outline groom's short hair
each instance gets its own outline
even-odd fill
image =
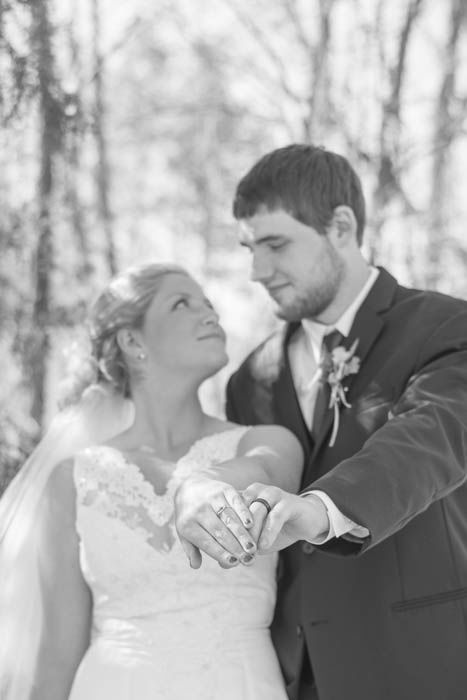
[[[365,202],[360,179],[346,158],[321,147],[303,144],[294,144],[274,150],[262,157],[238,183],[233,206],[233,214],[236,219],[251,218],[264,205],[270,212],[280,207],[302,223],[315,229],[323,235],[331,220],[335,208],[341,205],[347,205],[353,210],[357,223],[357,242],[361,244],[365,223]]]

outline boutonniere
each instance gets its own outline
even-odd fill
[[[339,346],[335,347],[331,352],[327,352],[321,365],[322,377],[322,381],[327,383],[330,388],[329,408],[334,411],[332,432],[329,444],[330,448],[334,445],[339,426],[340,411],[341,405],[348,408],[351,406],[346,399],[346,393],[348,388],[343,386],[343,381],[345,377],[353,374],[357,374],[360,368],[360,358],[354,354],[360,341],[357,338],[349,349]]]

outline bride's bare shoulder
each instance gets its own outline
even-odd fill
[[[76,514],[76,490],[73,475],[73,459],[67,459],[55,465],[43,487],[34,518],[35,524],[35,537],[39,539],[42,548],[49,550],[59,546],[64,542],[70,542],[70,537],[74,537]]]

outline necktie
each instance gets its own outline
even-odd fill
[[[330,393],[330,387],[325,376],[321,378],[320,384],[316,398],[313,417],[313,422],[311,430],[312,435],[315,441],[323,425],[329,407]],[[333,349],[337,347],[343,339],[343,335],[339,331],[335,330],[323,337],[322,352],[322,360],[325,354],[331,354]]]

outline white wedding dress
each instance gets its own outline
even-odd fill
[[[284,685],[269,633],[275,598],[276,555],[258,556],[252,566],[225,570],[205,555],[200,570],[192,570],[175,532],[173,520],[173,494],[181,479],[207,465],[234,457],[238,442],[247,428],[239,427],[201,439],[179,460],[163,494],[158,495],[137,466],[128,462],[120,452],[110,447],[93,447],[83,451],[75,458],[74,475],[77,492],[77,523],[82,571],[93,595],[93,620],[92,641],[78,669],[69,700],[286,700]]]

